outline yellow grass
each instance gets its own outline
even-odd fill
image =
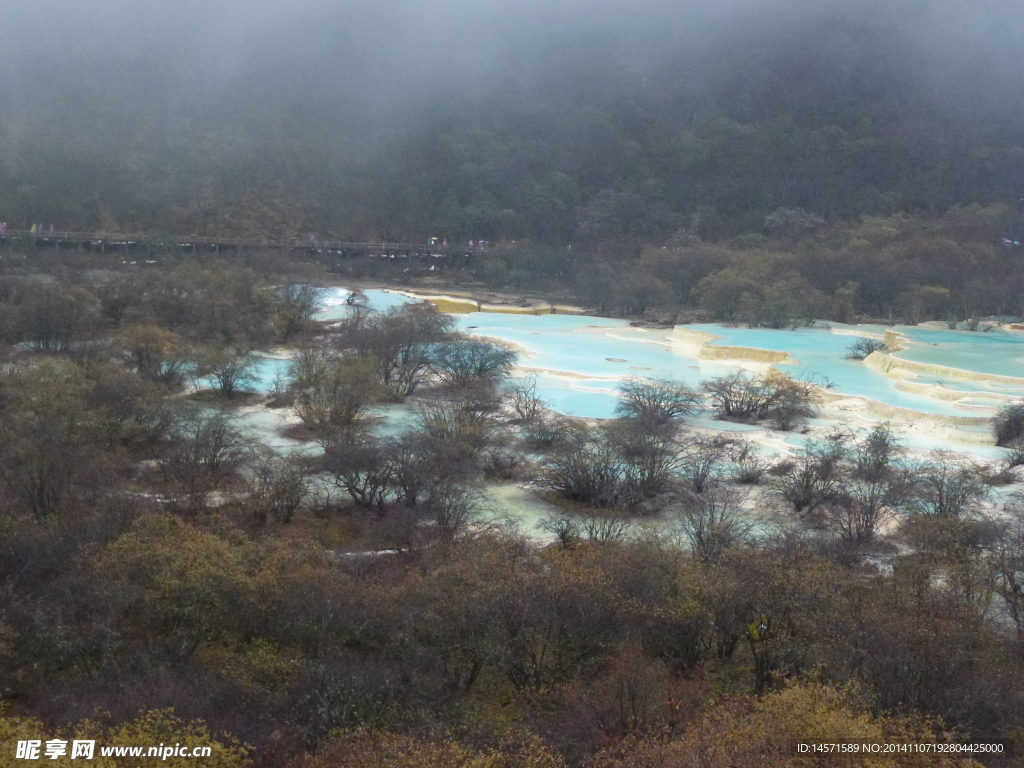
[[[511,314],[542,315],[552,314],[551,306],[527,307],[522,307],[510,305],[481,303],[479,306],[476,301],[459,299],[450,297],[431,297],[426,299],[442,312],[450,314],[464,314],[478,311]],[[558,310],[558,313],[571,314],[579,314],[574,311]]]
[[[449,314],[463,314],[477,311],[477,307],[476,302],[465,300],[467,301],[443,298],[432,298],[428,300],[442,312]]]

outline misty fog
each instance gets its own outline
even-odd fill
[[[0,16],[0,209],[9,220],[55,219],[62,227],[197,229],[213,232],[292,232],[312,228],[341,236],[418,237],[436,221],[493,236],[574,237],[585,206],[601,194],[635,194],[666,212],[654,229],[666,231],[701,206],[713,208],[739,232],[780,204],[798,204],[832,218],[905,209],[939,211],[952,204],[1013,197],[1022,167],[1024,9],[1012,2],[846,0],[829,2],[459,2],[126,2],[12,1]],[[548,232],[529,208],[552,173],[568,176],[574,187],[561,203],[579,212],[559,232]],[[820,170],[831,189],[805,189],[809,154],[834,139],[852,159],[849,168],[835,168],[835,151]],[[791,138],[796,158],[783,156]]]

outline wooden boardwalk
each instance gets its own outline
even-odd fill
[[[480,247],[377,242],[322,241],[315,238],[294,238],[284,239],[211,237],[195,235],[179,236],[94,232],[40,231],[9,230],[0,235],[0,247],[45,249],[107,253],[213,253],[261,250],[289,250],[313,255],[334,256],[347,258],[362,257],[441,259],[452,257],[467,257],[482,252]]]

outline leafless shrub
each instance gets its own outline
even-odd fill
[[[301,464],[275,455],[266,455],[258,458],[255,463],[248,484],[249,489],[246,501],[246,505],[256,524],[263,525],[271,518],[282,523],[290,522],[294,514],[309,494],[309,474],[307,468]]]
[[[726,549],[746,543],[753,528],[753,523],[743,508],[743,504],[747,497],[745,492],[725,487],[717,487],[692,496],[684,502],[676,517],[676,525],[688,543],[694,556],[706,564],[718,563]]]
[[[511,406],[519,421],[528,424],[534,423],[541,415],[545,406],[543,402],[537,395],[537,377],[534,373],[521,379],[513,381],[509,388],[509,397]]]
[[[887,345],[880,339],[869,337],[858,337],[848,348],[845,355],[846,359],[863,360],[872,353],[887,350]]]

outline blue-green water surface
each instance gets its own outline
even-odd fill
[[[606,418],[615,414],[617,384],[625,377],[671,378],[697,387],[704,380],[737,370],[738,362],[698,360],[683,353],[683,348],[673,342],[672,329],[638,329],[621,320],[575,315],[528,315],[475,312],[456,316],[457,327],[465,332],[514,343],[520,350],[519,366],[538,376],[538,394],[553,410],[575,416]],[[894,380],[856,360],[846,360],[845,353],[856,337],[818,327],[781,330],[697,324],[685,327],[717,336],[712,345],[751,347],[786,352],[795,363],[776,366],[795,378],[814,381],[837,393],[852,395],[923,413],[956,416],[987,416],[1000,402],[985,395],[1024,396],[1024,387],[923,374],[912,380],[964,393],[961,403],[898,390]],[[931,327],[896,327],[909,343],[899,358],[993,374],[1024,377],[1024,335],[1001,331],[979,332],[957,331]],[[257,388],[264,393],[272,390],[275,382],[286,378],[288,361],[264,358],[259,365]],[[352,310],[344,303],[349,291],[343,288],[329,288],[318,319],[342,319]],[[415,300],[385,289],[365,291],[369,306],[380,312]],[[882,335],[885,326],[836,326],[840,329]]]

